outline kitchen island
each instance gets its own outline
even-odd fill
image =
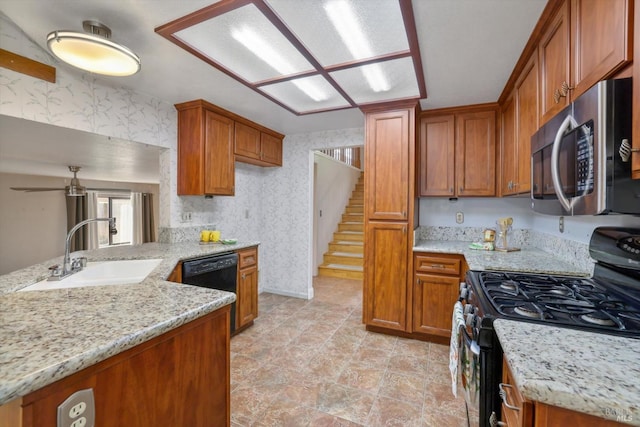
[[[640,426],[640,367],[637,362],[640,351],[640,340],[547,325],[498,319],[493,324],[518,389],[524,398],[532,402],[566,409],[622,423]]]
[[[133,284],[84,287],[25,292],[16,291],[40,280],[48,274],[47,266],[61,261],[62,257],[5,275],[0,277],[0,405],[19,398],[166,334],[219,310],[225,311],[228,323],[228,305],[235,301],[235,294],[216,290],[178,284],[166,281],[176,264],[182,260],[255,246],[258,242],[239,242],[234,245],[200,245],[196,243],[165,244],[153,243],[134,246],[111,247],[94,251],[75,252],[75,256],[86,256],[90,261],[160,258],[164,260],[140,283]]]

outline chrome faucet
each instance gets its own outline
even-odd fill
[[[62,267],[56,265],[49,268],[51,271],[51,275],[47,280],[60,280],[83,269],[86,265],[86,257],[82,257],[72,260],[70,258],[70,247],[71,239],[77,230],[78,230],[83,226],[92,222],[109,221],[109,233],[112,235],[117,234],[116,223],[116,217],[110,217],[108,218],[93,218],[82,221],[75,225],[68,233],[66,238],[64,258]]]

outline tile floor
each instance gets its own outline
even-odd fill
[[[254,325],[231,340],[231,423],[233,427],[248,426],[396,426],[400,427],[467,426],[463,399],[452,396],[448,366],[448,347],[424,342],[367,332],[362,323],[362,281],[319,277],[314,280],[315,299],[309,301],[264,293],[259,296],[259,316]]]

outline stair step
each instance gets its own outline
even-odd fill
[[[324,276],[345,278],[354,279],[358,279],[362,280],[363,276],[363,267],[357,266],[352,266],[336,264],[320,265],[319,268],[319,275]]]
[[[335,252],[324,253],[323,259],[324,261],[323,265],[339,265],[358,266],[362,267],[364,264],[364,259],[362,254],[352,253],[345,253],[348,255],[339,255]]]
[[[331,242],[329,245],[329,251],[340,252],[358,253],[363,254],[363,242],[346,242],[343,241],[339,242]]]
[[[361,222],[342,222],[338,224],[338,231],[342,232],[343,231],[350,231],[363,232],[364,230],[364,224]]]
[[[364,206],[363,205],[359,205],[357,206],[347,206],[346,211],[346,213],[356,213],[363,214],[364,208]]]
[[[338,240],[349,241],[363,241],[364,239],[364,234],[363,232],[353,231],[338,231],[334,233],[334,239]]]

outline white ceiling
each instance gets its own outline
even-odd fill
[[[154,32],[154,28],[215,2],[211,0],[56,0],[54,4],[49,0],[0,0],[0,10],[18,25],[31,39],[45,48],[46,35],[53,30],[82,30],[82,20],[95,19],[111,27],[113,40],[124,44],[140,56],[143,69],[136,75],[124,78],[104,77],[108,84],[124,86],[171,103],[176,103],[201,98],[284,134],[290,134],[335,129],[359,127],[363,125],[363,113],[355,109],[301,116],[294,115],[176,46]],[[421,101],[422,108],[427,109],[496,101],[508,78],[545,5],[547,0],[412,0],[427,89],[427,99]],[[72,148],[73,137],[64,150],[49,154],[48,163],[59,162],[59,170],[64,171],[70,162],[61,152],[83,152]],[[140,160],[139,171],[131,166],[131,179],[149,183],[148,176],[154,172],[145,161]],[[85,165],[87,179],[103,179],[92,175],[92,164],[99,161],[89,158],[76,161]],[[0,146],[2,158],[6,157],[4,123]],[[70,72],[80,72],[64,64],[59,64]],[[0,158],[0,171],[5,171],[3,163]],[[30,158],[25,154],[15,153],[25,159]],[[28,128],[19,130],[23,136]],[[139,152],[149,154],[145,147]],[[25,163],[21,170],[29,170]],[[37,156],[38,149],[30,155]],[[67,176],[67,172],[55,176]]]

